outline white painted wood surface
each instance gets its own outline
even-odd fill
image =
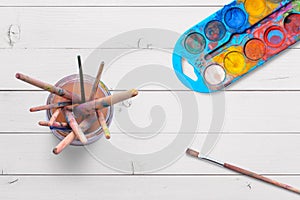
[[[291,200],[300,198],[299,196],[201,161],[182,155],[176,162],[158,171],[140,174],[123,173],[112,169],[98,162],[82,147],[71,147],[57,157],[50,152],[58,141],[48,130],[37,125],[37,121],[45,118],[45,113],[29,113],[29,107],[44,104],[48,94],[15,79],[15,72],[22,72],[52,83],[67,75],[76,73],[76,55],[80,53],[84,59],[104,42],[112,37],[124,32],[142,28],[154,28],[167,29],[180,33],[231,1],[219,0],[214,1],[194,0],[181,1],[175,0],[146,1],[142,0],[86,1],[73,0],[49,1],[23,0],[2,0],[0,4],[0,58],[2,66],[0,76],[0,108],[1,112],[0,139],[0,199],[81,199],[85,198],[92,199],[213,199],[271,199],[276,200],[287,199]],[[300,51],[297,45],[265,66],[231,87],[225,93],[225,118],[221,136],[210,156],[217,159],[238,165],[300,188],[300,153],[299,149],[300,93],[300,73],[298,61]],[[179,93],[194,94],[183,87],[175,87],[167,89],[151,85],[143,89],[132,102],[132,106],[128,109],[132,119],[136,124],[143,127],[151,122],[150,111],[153,106],[159,105],[164,108],[167,121],[160,134],[148,140],[135,140],[121,132],[115,121],[111,125],[112,135],[111,143],[119,148],[130,152],[149,153],[164,147],[176,137],[181,121],[180,105],[175,98]],[[146,49],[136,51],[111,64],[104,74],[103,80],[112,90],[127,89],[117,87],[118,80],[139,66],[156,63],[172,68],[170,54]],[[192,147],[200,150],[212,119],[212,100],[209,95],[195,94],[198,104],[199,124]],[[119,43],[99,49],[105,54],[109,51],[117,51],[122,49],[137,50],[139,39],[145,37],[141,35],[125,43]],[[106,152],[102,145],[108,141],[101,140],[87,147],[94,152]],[[121,105],[116,105],[116,115],[127,109]],[[96,67],[92,66],[85,72],[93,74]],[[172,45],[161,45],[168,51],[172,51]],[[136,164],[137,170],[143,171],[143,165]],[[155,43],[147,37],[146,44]],[[147,134],[141,130],[138,134]]]
[[[73,0],[75,1],[67,0],[62,1],[56,0],[54,1],[46,0],[42,2],[35,0],[22,0],[24,1],[16,0],[4,0],[0,2],[2,6],[114,6],[118,7],[127,6],[144,6],[148,7],[155,6],[197,6],[216,5],[221,6],[225,4],[229,3],[229,1],[225,0],[203,1],[205,0],[187,0],[183,2],[178,0],[154,0],[150,2],[145,0],[101,0],[103,1],[91,0],[85,1],[83,2],[79,0]]]

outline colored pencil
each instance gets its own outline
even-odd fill
[[[84,116],[92,113],[95,112],[96,109],[102,109],[120,102],[135,96],[138,94],[138,91],[134,89],[118,93],[113,95],[102,98],[101,98],[94,100],[81,104],[74,108],[74,113],[79,116],[79,115],[83,115]]]
[[[56,120],[58,116],[61,112],[61,108],[57,108],[59,109],[56,109],[54,113],[52,115],[49,121],[49,125],[52,126],[53,126],[53,124]]]
[[[79,126],[72,112],[64,108],[63,111],[64,114],[67,122],[68,122],[69,125],[72,129],[76,136],[82,143],[82,144],[86,144],[87,143],[87,139],[82,130]]]
[[[54,127],[66,128],[70,126],[66,123],[64,122],[55,122],[51,125]],[[50,126],[49,122],[45,121],[40,121],[39,124],[41,126]]]
[[[40,88],[44,90],[48,91],[52,93],[70,100],[73,100],[73,102],[80,102],[81,100],[79,96],[67,90],[61,88],[41,81],[30,77],[20,73],[16,73],[16,78],[23,81]]]
[[[81,97],[81,101],[82,103],[86,102],[85,97],[84,81],[83,74],[82,66],[81,62],[81,58],[78,54],[77,58],[78,60],[79,73],[80,81]]]
[[[76,134],[75,136],[74,132],[70,132],[63,140],[61,140],[59,144],[53,149],[53,153],[56,154],[58,154],[62,152],[66,147],[72,143],[72,141],[76,139]],[[79,125],[83,132],[87,131],[90,127],[96,120],[96,118],[92,116],[89,117],[82,121]]]
[[[104,62],[100,62],[102,63],[100,64],[96,78],[92,87],[89,99],[89,101],[92,101],[94,98],[99,84],[103,70],[104,66]]]
[[[67,101],[65,102],[60,102],[53,104],[44,105],[30,108],[30,112],[34,112],[38,111],[47,110],[58,108],[61,108],[65,106],[71,105],[72,103],[71,101]]]
[[[201,156],[199,152],[196,151],[191,149],[187,149],[186,153],[191,156],[196,157],[196,158],[208,161],[223,167],[236,172],[247,176],[253,178],[267,183],[284,189],[295,193],[300,194],[300,190],[290,186],[271,179],[258,174],[254,172],[249,171],[233,165],[226,163],[221,162],[205,156]]]
[[[106,139],[110,139],[110,132],[107,125],[104,115],[100,110],[97,110],[98,120],[101,126],[103,131],[106,138]]]

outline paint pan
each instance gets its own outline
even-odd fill
[[[271,27],[267,29],[264,35],[264,40],[268,46],[277,48],[278,47],[282,46],[282,45],[285,41],[286,37],[285,33],[282,27],[278,26],[271,26]]]
[[[296,14],[294,13],[289,15],[285,18],[284,23],[284,27],[288,34],[292,35],[292,36],[300,34],[300,14]]]
[[[248,41],[247,42],[244,47],[244,53],[247,58],[251,60],[256,61],[260,59],[264,56],[266,52],[266,48],[265,44],[262,40],[254,38],[255,39],[251,39]]]
[[[226,70],[229,74],[235,75],[239,75],[242,74],[245,69],[246,65],[245,57],[244,56],[241,52],[233,51],[234,52],[229,52],[224,59],[224,66]]]
[[[71,75],[62,79],[54,85],[71,91],[76,94],[80,95],[81,91],[80,88],[80,79],[78,75]],[[101,126],[97,120],[97,116],[95,112],[95,120],[92,121],[91,126],[85,133],[88,140],[87,145],[94,142],[101,138],[103,134],[100,134],[103,132]],[[95,79],[88,75],[84,75],[84,86],[86,90],[85,94],[87,99],[89,98],[90,92],[93,85]],[[106,86],[102,83],[100,83],[96,92],[95,98],[99,98],[107,96],[110,96],[110,93]],[[111,106],[101,110],[103,113],[106,120],[108,127],[112,121],[113,113],[113,106]],[[61,140],[65,138],[69,133],[71,131],[67,130],[51,129],[52,133]],[[62,101],[63,99],[56,95],[50,94],[47,100],[47,104],[50,104]],[[52,115],[55,111],[55,109],[47,110],[47,115],[48,121]],[[58,116],[57,121],[62,122],[66,122],[64,117],[62,113]],[[70,144],[75,145],[83,145],[77,138]],[[75,116],[78,123],[85,119],[80,119],[80,116]]]
[[[263,64],[298,41],[300,32],[300,16],[299,7],[296,1],[280,0],[239,0],[231,3],[188,30],[181,36],[175,46],[173,54],[173,66],[176,74],[183,84],[195,91],[207,93],[218,91],[237,81],[245,75]],[[191,78],[187,75],[183,74],[182,63],[183,59],[193,66],[197,78]]]
[[[228,27],[238,30],[240,28],[244,25],[246,21],[246,17],[247,17],[245,13],[242,9],[237,7],[233,7],[233,8],[227,10],[224,16],[224,20]]]
[[[245,3],[245,9],[249,15],[255,17],[259,17],[264,15],[267,9],[267,7],[266,0],[246,0]]]
[[[207,24],[204,31],[207,39],[208,39],[215,42],[220,40],[224,38],[226,31],[226,29],[223,23],[219,21],[215,20],[213,21],[211,21],[208,23]]]
[[[225,71],[222,66],[215,64],[211,64],[213,65],[208,66],[205,71],[204,73],[204,77],[207,83],[209,83],[211,85],[218,85],[222,83],[225,79],[226,75]]]
[[[193,54],[197,54],[201,53],[204,49],[206,45],[206,42],[204,36],[198,33],[190,33],[186,38],[184,44],[185,48],[189,53]]]

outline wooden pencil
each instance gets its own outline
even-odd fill
[[[70,132],[53,150],[54,155],[55,154],[58,154],[62,152],[62,151],[76,139],[76,136],[74,132]],[[89,117],[82,121],[79,125],[83,132],[87,131],[90,127],[96,120],[96,117],[90,116]]]
[[[99,84],[103,70],[104,66],[104,62],[100,62],[102,63],[100,64],[96,78],[92,87],[89,99],[89,101],[92,101],[94,98]]]
[[[263,176],[254,172],[246,170],[236,166],[226,163],[221,162],[205,156],[201,156],[199,152],[196,151],[191,149],[187,149],[186,153],[191,156],[208,161],[233,171],[247,176],[264,182],[270,184],[284,189],[295,193],[300,194],[300,190],[296,188],[290,186],[271,179]]]
[[[58,108],[61,108],[72,104],[72,102],[70,101],[66,101],[64,102],[60,102],[53,104],[44,105],[30,108],[30,112],[34,112],[38,111],[47,110]]]
[[[104,115],[100,110],[97,110],[98,120],[101,126],[106,139],[110,139],[110,132],[107,125]]]
[[[52,115],[49,121],[49,125],[52,126],[53,126],[53,124],[56,120],[58,116],[61,112],[61,108],[57,108],[59,109],[56,109],[54,113]]]
[[[102,98],[101,98],[94,100],[81,104],[74,108],[74,113],[79,116],[80,115],[85,116],[95,112],[96,109],[102,109],[120,102],[135,96],[138,94],[138,91],[134,89],[118,93],[113,95]]]
[[[58,87],[55,86],[41,81],[30,77],[26,75],[20,73],[16,73],[16,78],[23,81],[40,88],[42,89],[50,92],[57,95],[73,101],[74,102],[80,102],[81,100],[81,99],[78,95],[71,92],[62,88]]]
[[[82,130],[79,126],[72,112],[66,109],[63,109],[63,112],[65,116],[66,120],[78,139],[83,143],[81,144],[85,144],[87,143],[87,139]]]
[[[82,103],[86,102],[85,97],[84,81],[83,74],[82,66],[81,62],[81,58],[78,54],[77,58],[78,60],[79,73],[80,83],[81,97],[81,101]]]

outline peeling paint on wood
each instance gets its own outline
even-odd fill
[[[19,25],[13,24],[9,26],[8,33],[9,44],[12,48],[15,44],[15,43],[19,41],[21,36],[21,30]]]

